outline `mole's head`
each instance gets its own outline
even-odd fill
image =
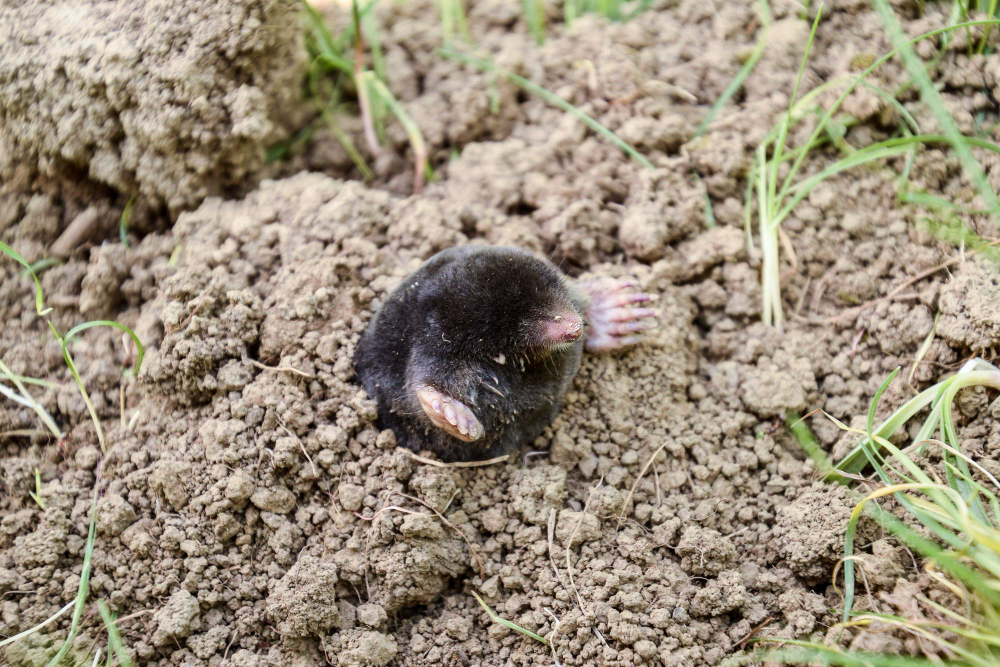
[[[425,294],[424,302],[429,308],[430,324],[444,344],[458,353],[493,359],[524,357],[540,359],[561,348],[575,344],[584,337],[583,315],[571,299],[562,275],[553,265],[518,248],[483,248],[442,268]]]

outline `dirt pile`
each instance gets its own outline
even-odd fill
[[[303,64],[297,3],[287,0],[261,0],[248,3],[158,2],[140,4],[84,0],[70,3],[13,3],[0,10],[0,153],[0,179],[9,183],[19,171],[68,180],[84,178],[178,212],[198,203],[203,197],[243,183],[263,166],[265,145],[284,136],[288,110],[297,105],[298,83]]]

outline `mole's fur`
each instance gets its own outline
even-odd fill
[[[577,318],[582,325],[588,297],[576,290],[555,266],[518,248],[465,246],[439,252],[408,277],[387,297],[361,338],[354,356],[355,370],[367,393],[378,401],[378,427],[392,429],[399,444],[415,451],[429,449],[446,461],[480,460],[502,455],[537,437],[558,413],[563,396],[580,366],[584,343],[581,326],[554,341],[548,327]],[[480,437],[469,443],[433,424],[416,394],[419,388],[428,386],[468,407],[481,424]]]

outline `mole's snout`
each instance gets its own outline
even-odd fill
[[[557,315],[550,319],[541,322],[543,335],[546,341],[555,344],[562,344],[575,342],[580,339],[583,334],[583,323],[580,317],[574,313],[566,313],[568,314]]]

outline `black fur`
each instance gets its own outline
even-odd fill
[[[389,295],[360,339],[354,358],[356,373],[368,394],[378,400],[379,428],[392,428],[399,444],[415,451],[430,450],[446,461],[482,460],[504,454],[535,438],[558,413],[563,395],[579,368],[585,338],[553,350],[540,343],[537,323],[560,312],[574,311],[583,319],[587,301],[572,289],[555,266],[517,248],[468,246],[441,251],[409,276]],[[485,437],[467,444],[433,426],[420,407],[413,387],[428,384],[466,404],[476,415],[485,429]]]

